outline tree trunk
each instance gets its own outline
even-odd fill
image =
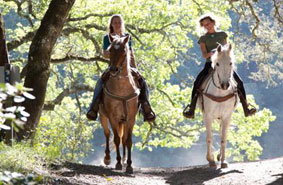
[[[35,100],[31,100],[27,99],[23,104],[30,116],[24,126],[24,129],[17,134],[18,140],[28,139],[32,139],[34,135],[37,125],[39,121],[44,103],[46,90],[50,72],[50,65],[51,53],[57,39],[60,35],[64,24],[66,20],[70,10],[76,0],[52,0],[47,11],[35,36],[31,44],[28,57],[27,72],[25,80],[24,86],[33,89],[32,93],[36,98]]]
[[[7,63],[9,63],[8,53],[6,44],[5,33],[4,21],[2,16],[1,9],[0,12],[0,66],[4,66]]]

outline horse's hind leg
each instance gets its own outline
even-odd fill
[[[230,118],[224,120],[222,120],[221,125],[222,129],[221,132],[222,130],[221,137],[221,143],[220,156],[221,164],[221,168],[227,168],[228,166],[228,164],[226,160],[224,159],[226,159],[225,152],[227,140],[227,134],[230,123]]]
[[[215,164],[212,148],[212,121],[214,121],[206,116],[204,116],[204,122],[206,127],[207,139],[206,137],[207,147],[207,156],[206,156],[209,163],[209,166],[212,167],[216,167],[216,162]]]
[[[109,165],[111,162],[110,152],[109,145],[110,131],[108,127],[108,121],[107,117],[103,116],[105,115],[100,114],[100,118],[102,126],[104,130],[104,132],[106,139],[106,147],[105,152],[104,163],[105,165]]]

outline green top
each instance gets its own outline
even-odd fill
[[[221,31],[220,32],[216,32],[211,34],[209,33],[204,34],[206,35],[201,36],[199,40],[198,41],[199,44],[203,42],[204,43],[206,47],[207,53],[211,52],[214,48],[215,50],[219,44],[224,45],[224,42],[227,37],[227,34],[225,32]]]

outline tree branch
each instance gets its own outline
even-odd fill
[[[109,63],[109,60],[99,56],[94,57],[90,58],[80,57],[82,56],[67,55],[66,57],[58,59],[51,59],[51,63],[56,64],[63,63],[70,60],[78,60],[84,62],[88,62],[99,61],[105,63]]]
[[[85,85],[74,85],[73,87],[67,88],[62,91],[53,101],[49,101],[44,104],[43,110],[49,110],[47,111],[54,110],[54,109],[56,105],[60,105],[64,98],[72,94],[78,93],[78,92],[82,91],[86,91],[93,92],[93,87]]]
[[[66,21],[70,22],[75,21],[80,21],[85,20],[91,17],[98,17],[102,18],[105,17],[109,17],[113,15],[115,13],[108,13],[106,14],[89,14],[83,17],[71,18],[71,17]]]
[[[32,31],[34,32],[30,32],[28,33],[23,37],[19,39],[15,40],[12,41],[7,44],[8,48],[9,52],[10,51],[18,47],[24,43],[31,41],[32,41],[32,40],[34,37],[36,33],[36,31]]]
[[[175,103],[174,102],[166,92],[158,88],[157,89],[158,91],[165,95],[172,105],[175,107]]]

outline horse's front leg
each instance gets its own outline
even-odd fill
[[[105,165],[109,165],[111,162],[110,152],[109,145],[110,131],[108,127],[108,121],[107,117],[106,117],[102,114],[100,114],[100,119],[102,126],[104,130],[104,132],[106,139],[106,147],[105,152],[104,163]]]
[[[227,168],[228,166],[228,164],[226,160],[224,159],[226,159],[225,152],[227,140],[227,136],[228,130],[230,123],[230,116],[229,118],[222,120],[221,123],[222,128],[221,133],[221,144],[220,153],[220,157],[217,158],[220,158],[221,162],[221,168]]]
[[[133,173],[133,169],[131,165],[132,163],[131,156],[132,142],[132,138],[133,124],[128,130],[126,143],[127,145],[128,156],[127,157],[127,163],[126,172],[131,174]]]
[[[121,158],[119,148],[120,144],[120,140],[121,140],[118,134],[118,127],[117,130],[115,128],[115,132],[113,128],[114,139],[114,144],[115,142],[117,156],[116,157],[117,162],[115,168],[117,170],[122,170]]]
[[[214,160],[212,145],[213,138],[212,137],[212,125],[213,119],[205,115],[204,116],[204,123],[206,127],[207,139],[206,137],[207,147],[207,156],[206,156],[209,163],[209,166],[212,167],[216,167],[216,164]]]

